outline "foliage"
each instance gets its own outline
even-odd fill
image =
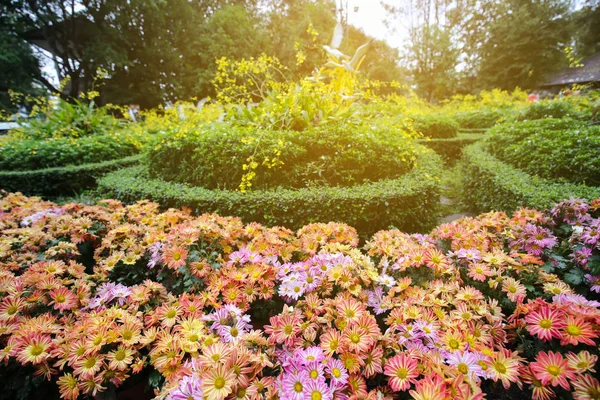
[[[413,119],[413,127],[415,131],[421,133],[426,137],[435,138],[456,138],[459,127],[458,123],[451,117],[443,114],[433,113],[428,114],[416,115],[410,117]]]
[[[240,162],[252,158],[262,162],[252,170],[256,173],[251,186],[256,189],[270,188],[279,186],[295,188],[314,185],[345,186],[399,176],[409,171],[413,165],[416,151],[408,135],[399,130],[347,125],[337,125],[321,128],[315,128],[302,132],[261,130],[217,124],[183,135],[177,134],[172,138],[165,138],[151,149],[148,154],[149,170],[152,176],[211,189],[215,188],[232,190],[237,188],[245,172],[239,166]]]
[[[511,0],[509,1],[492,3],[492,7],[496,7],[495,17],[492,23],[486,27],[487,36],[481,47],[482,60],[478,74],[481,78],[484,87],[497,87],[503,89],[512,89],[516,87],[531,88],[540,83],[553,72],[565,66],[565,61],[562,48],[570,36],[568,18],[569,3],[561,0],[544,1],[522,0]]]
[[[440,166],[440,159],[431,152],[426,152],[417,159],[416,166],[409,172],[397,178],[345,187],[313,187],[294,189],[255,190],[244,193],[238,191],[214,190],[150,178],[144,168],[133,168],[114,172],[103,177],[98,183],[98,190],[104,195],[130,202],[145,198],[158,202],[164,207],[189,207],[197,213],[218,212],[227,215],[236,214],[246,221],[254,221],[271,225],[282,225],[296,228],[310,222],[325,220],[343,221],[353,224],[364,236],[391,225],[410,231],[415,231],[432,225],[436,221],[438,205]]]
[[[600,177],[598,173],[600,169],[600,126],[590,126],[585,122],[580,122],[567,119],[560,120],[552,119],[518,122],[500,125],[489,131],[486,140],[487,148],[493,155],[515,167],[534,175],[553,180],[562,180],[594,186],[600,186]]]
[[[86,189],[94,188],[99,177],[108,172],[140,163],[141,159],[140,155],[135,155],[119,159],[87,164],[19,171],[0,171],[0,188],[9,191],[19,192],[31,195],[40,195],[52,197],[61,196],[71,196]]]
[[[107,107],[97,107],[92,99],[89,103],[75,100],[71,103],[57,98],[56,102],[41,103],[32,110],[31,118],[21,122],[20,127],[13,130],[12,135],[19,139],[25,139],[36,140],[58,138],[77,138],[108,133],[116,129],[119,125],[118,120],[109,114]]]
[[[490,213],[441,225],[426,235],[409,235],[396,230],[377,232],[361,249],[355,229],[341,223],[317,223],[304,226],[296,232],[282,227],[268,228],[255,223],[245,225],[237,218],[206,214],[195,218],[186,211],[171,209],[161,213],[156,204],[146,201],[127,206],[111,199],[95,205],[69,204],[62,206],[17,194],[6,194],[1,200],[0,317],[6,328],[0,336],[3,362],[16,369],[28,369],[56,385],[64,400],[113,392],[142,376],[164,398],[205,397],[220,400],[249,391],[265,397],[292,397],[297,387],[305,396],[331,400],[334,391],[347,396],[368,397],[456,398],[459,392],[471,397],[493,396],[499,385],[519,399],[542,390],[548,395],[566,399],[579,398],[600,387],[593,373],[598,357],[598,333],[594,327],[599,316],[597,276],[576,281],[572,272],[596,273],[593,259],[582,266],[578,243],[558,243],[581,223],[597,222],[599,202],[566,201],[547,214],[523,208],[510,217],[503,213]],[[63,366],[52,375],[52,365]]]
[[[0,171],[21,171],[94,163],[126,157],[139,152],[147,139],[142,136],[133,135],[125,130],[118,133],[99,135],[76,139],[62,138],[39,140],[23,139],[12,139],[0,146]]]
[[[428,139],[418,141],[420,143],[430,148],[442,157],[445,165],[452,166],[461,158],[463,148],[468,145],[472,144],[484,138],[484,135],[477,133],[460,133],[454,138]]]
[[[600,197],[600,189],[593,187],[549,180],[533,176],[497,159],[487,151],[485,143],[479,142],[465,148],[463,152],[463,158],[461,162],[461,171],[463,178],[463,201],[471,210],[493,210],[514,211],[520,206],[534,207],[540,209],[550,208],[556,201],[573,196],[584,198],[595,198]]]
[[[11,32],[3,22],[6,17],[0,16],[0,117],[4,111],[8,114],[13,113],[17,111],[17,107],[11,100],[10,91],[15,91],[32,95],[37,94],[39,90],[35,88],[33,76],[40,73],[40,68],[39,63],[28,44],[21,38],[18,37],[15,32]]]
[[[453,117],[458,123],[461,129],[486,129],[491,127],[505,118],[505,114],[500,111],[489,109],[487,110],[465,111],[454,114]]]
[[[526,120],[532,120],[548,118],[553,118],[574,117],[576,112],[576,108],[575,104],[569,101],[551,100],[544,100],[532,104],[525,108],[518,114],[517,119],[521,121]]]

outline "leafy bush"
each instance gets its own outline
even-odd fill
[[[28,139],[22,140],[15,138],[0,144],[0,171],[23,171],[94,163],[123,158],[139,152],[143,144],[146,140],[144,135],[136,135],[125,132],[106,134],[77,138],[51,138],[39,140]]]
[[[497,159],[487,151],[485,143],[479,142],[464,148],[461,163],[464,187],[463,192],[465,204],[473,210],[494,210],[513,211],[522,206],[534,207],[540,209],[548,208],[562,199],[573,196],[591,199],[600,197],[600,189],[583,185],[553,181],[533,176]]]
[[[429,114],[410,116],[413,120],[413,126],[416,131],[423,134],[424,136],[432,138],[456,138],[459,127],[458,123],[453,118],[443,114],[435,114]]]
[[[150,177],[214,189],[236,189],[246,172],[241,165],[252,159],[257,163],[253,183],[254,188],[292,187],[296,188],[315,185],[346,186],[398,176],[411,170],[416,149],[404,133],[391,129],[382,131],[368,127],[359,127],[348,125],[337,125],[310,129],[303,132],[258,130],[227,125],[212,125],[197,131],[164,140],[152,148],[148,155]]]
[[[430,226],[436,222],[439,196],[438,184],[442,166],[439,157],[429,150],[419,155],[414,169],[398,178],[346,187],[318,187],[291,189],[256,190],[244,194],[237,191],[215,190],[151,178],[143,167],[135,167],[114,172],[99,180],[98,188],[103,195],[131,202],[142,199],[156,201],[164,207],[189,207],[197,213],[216,212],[226,215],[236,215],[249,222],[256,221],[271,225],[281,225],[296,228],[310,222],[326,220],[341,221],[353,224],[364,236],[392,225],[412,232]]]
[[[97,178],[108,172],[137,164],[142,160],[140,154],[120,159],[88,164],[23,171],[0,171],[0,188],[9,191],[19,192],[30,195],[41,195],[53,197],[63,195],[71,195],[82,190],[95,187]]]
[[[479,109],[481,110],[463,111],[459,112],[453,115],[454,119],[457,121],[461,129],[486,129],[491,127],[506,117],[504,113],[498,110],[490,109]]]
[[[37,140],[51,138],[76,138],[107,133],[117,128],[119,124],[117,119],[108,114],[108,109],[105,107],[96,107],[94,102],[85,103],[75,100],[73,104],[60,99],[54,104],[49,104],[41,115],[39,113],[36,118],[29,119],[18,128],[13,130],[12,134],[18,135],[20,138]]]
[[[600,185],[600,126],[590,126],[586,123],[567,119],[560,120],[552,119],[529,121],[499,125],[489,131],[486,140],[487,147],[490,152],[501,160],[527,172],[548,179],[558,179],[595,186]]]
[[[461,158],[462,150],[464,147],[482,139],[485,135],[481,134],[458,133],[457,138],[420,140],[418,142],[430,148],[440,155],[446,165],[453,165]]]
[[[562,100],[543,100],[536,103],[534,103],[525,108],[518,114],[517,119],[521,121],[526,120],[534,120],[548,118],[561,118],[576,115],[576,107],[574,103]]]

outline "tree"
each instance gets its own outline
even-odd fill
[[[581,9],[573,13],[573,21],[575,48],[577,57],[583,58],[594,54],[600,51],[600,0],[588,0]]]
[[[22,39],[12,32],[5,29],[6,24],[0,23],[0,109],[11,113],[16,111],[15,107],[11,102],[9,90],[25,94],[37,94],[39,91],[35,84],[35,77],[41,74],[39,62],[32,52],[30,46]],[[4,19],[0,16],[0,22]]]
[[[481,65],[478,75],[479,84],[483,88],[497,87],[511,90],[516,87],[531,88],[565,65],[564,48],[569,42],[568,3],[561,0],[510,0],[496,3],[495,17],[489,28],[489,32],[481,48]]]
[[[404,53],[408,68],[411,72],[419,94],[430,101],[439,100],[451,94],[456,90],[459,49],[455,43],[455,33],[448,15],[453,6],[452,2],[448,0],[418,0],[402,3],[401,7],[388,6],[388,10],[394,22],[404,21],[409,40]],[[396,30],[400,27],[395,25]]]

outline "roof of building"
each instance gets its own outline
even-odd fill
[[[580,83],[580,84],[592,82],[600,82],[600,52],[582,60],[583,67],[566,68],[554,75],[546,82],[539,86],[557,86]]]

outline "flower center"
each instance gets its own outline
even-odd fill
[[[88,370],[89,369],[93,368],[96,364],[97,361],[95,357],[91,357],[86,361],[85,366]]]
[[[449,344],[450,348],[454,349],[458,349],[460,345],[458,341],[455,339],[451,339],[449,342]]]
[[[360,342],[360,337],[357,333],[353,333],[350,337],[352,343],[356,344]]]
[[[539,322],[539,326],[544,329],[550,329],[552,326],[552,321],[547,319],[543,319]]]
[[[468,366],[464,363],[460,363],[459,365],[458,363],[457,369],[463,374],[467,374],[468,370]]]
[[[231,336],[233,337],[237,337],[239,333],[238,329],[236,327],[232,327],[230,331]]]
[[[116,352],[114,358],[116,359],[114,360],[120,361],[124,360],[126,356],[125,351],[121,349]]]
[[[294,385],[294,389],[297,393],[301,393],[303,389],[303,386],[301,382],[296,382]]]
[[[322,394],[320,392],[316,391],[314,391],[311,396],[311,400],[321,400],[322,398]]]
[[[31,347],[31,352],[30,350],[31,355],[36,356],[38,356],[44,352],[44,348],[42,345],[36,344]]]
[[[396,373],[396,376],[401,379],[406,379],[408,372],[406,368],[399,368]]]
[[[496,362],[494,365],[495,369],[500,373],[502,374],[506,373],[507,370],[505,365],[499,362]]]
[[[555,376],[555,377],[560,375],[561,371],[561,368],[555,365],[551,365],[547,367],[547,371],[550,375]]]
[[[579,336],[581,333],[581,329],[578,327],[574,325],[568,325],[566,329],[567,333],[572,336]]]
[[[316,379],[318,376],[318,371],[313,369],[313,370],[310,371],[310,378],[312,379]]]
[[[332,374],[335,378],[339,378],[341,375],[341,371],[337,368],[333,368],[332,373]]]
[[[286,335],[290,335],[292,333],[293,329],[292,325],[286,325],[284,328],[284,332]]]
[[[225,380],[223,377],[219,377],[215,379],[214,385],[216,389],[222,389],[225,385]]]

